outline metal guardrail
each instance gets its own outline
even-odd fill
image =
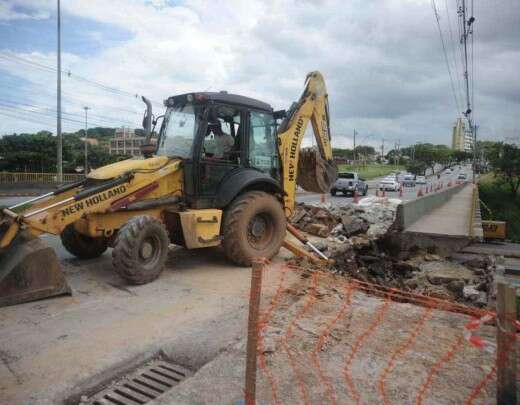
[[[32,173],[10,172],[0,172],[0,184],[32,183],[58,184],[56,173]],[[78,181],[84,178],[84,174],[77,174],[63,174],[63,182],[71,182]]]

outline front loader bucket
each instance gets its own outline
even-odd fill
[[[26,241],[18,237],[4,252],[0,253],[0,307],[37,300],[49,297],[72,293],[63,275],[56,254],[53,249],[37,238]]]
[[[319,151],[315,148],[307,148],[300,151],[298,169],[297,184],[307,191],[318,193],[328,193],[335,182],[337,178],[337,168],[334,162],[328,162],[321,157]]]

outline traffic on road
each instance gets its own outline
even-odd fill
[[[339,203],[353,201],[355,187],[358,186],[357,191],[358,198],[362,198],[365,196],[382,196],[400,199],[404,201],[409,201],[417,198],[421,189],[423,195],[436,190],[441,187],[447,187],[450,182],[454,184],[458,182],[471,180],[472,170],[470,165],[456,166],[442,170],[433,175],[425,176],[414,176],[408,173],[394,172],[385,177],[365,181],[355,172],[347,172],[338,174],[338,180],[329,195],[324,195],[304,192],[297,195],[297,202],[304,203],[316,203],[324,200],[328,200]],[[345,193],[342,187],[345,183]],[[349,181],[355,185],[349,185]]]

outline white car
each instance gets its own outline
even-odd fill
[[[400,184],[394,179],[389,178],[385,178],[380,182],[378,187],[380,190],[389,191],[398,191],[400,188]]]
[[[414,176],[410,174],[404,175],[402,182],[403,187],[415,187],[416,183],[416,180],[414,180]]]
[[[415,181],[417,185],[418,184],[425,184],[427,183],[426,178],[425,176],[417,176]]]
[[[445,170],[445,174],[452,174],[452,170],[448,168],[448,169]]]

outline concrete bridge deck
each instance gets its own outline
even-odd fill
[[[416,200],[403,203],[399,206],[396,221],[396,227],[401,231],[399,239],[400,247],[404,251],[417,248],[432,250],[440,254],[449,255],[463,248],[472,243],[482,240],[483,233],[480,216],[480,211],[478,201],[478,194],[474,193],[475,188],[474,184],[468,183],[447,188]]]
[[[470,237],[473,233],[472,229],[473,222],[472,218],[473,214],[472,210],[473,200],[473,186],[468,184],[455,193],[447,197],[443,204],[429,212],[423,215],[409,226],[404,229],[405,232],[427,233],[430,234],[450,236],[465,236]]]

